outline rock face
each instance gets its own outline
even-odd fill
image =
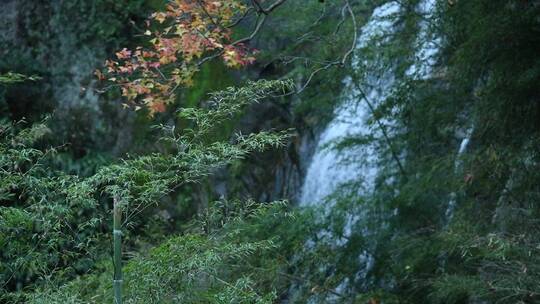
[[[92,72],[99,64],[105,56],[105,47],[101,41],[83,40],[82,34],[75,31],[80,29],[70,25],[66,4],[62,1],[51,1],[47,3],[41,3],[33,1],[9,1],[3,4],[2,15],[2,23],[0,23],[0,35],[3,46],[1,51],[3,58],[8,58],[11,62],[2,62],[2,68],[23,68],[27,70],[39,72],[43,69],[45,80],[51,87],[52,97],[60,107],[70,107],[82,105],[97,109],[98,105],[98,98],[92,89]]]
[[[117,48],[118,35],[122,29],[115,22],[125,22],[121,20],[104,21],[108,17],[127,18],[115,12],[108,12],[113,16],[100,16],[106,7],[97,7],[97,2],[8,0],[3,2],[0,16],[0,71],[13,71],[21,73],[38,75],[43,78],[38,82],[27,85],[28,89],[15,88],[13,93],[7,92],[4,97],[8,107],[8,115],[14,120],[25,118],[32,120],[42,119],[44,115],[51,114],[55,133],[61,142],[71,142],[77,152],[76,158],[85,156],[90,149],[110,152],[114,155],[122,154],[131,143],[131,115],[120,109],[120,102],[101,98],[99,93],[95,90],[96,80],[93,71],[102,65],[108,53]],[[104,132],[108,132],[114,136],[103,137]],[[103,32],[108,28],[112,33]]]
[[[2,9],[2,18],[0,21],[0,41],[13,41],[16,36],[17,12],[17,1],[13,0],[7,0],[2,3],[3,8]]]

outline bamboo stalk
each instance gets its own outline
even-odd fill
[[[122,269],[121,260],[122,256],[121,239],[122,235],[121,228],[121,209],[119,205],[118,197],[115,197],[113,201],[113,259],[114,273],[113,280],[114,300],[114,304],[122,304]]]

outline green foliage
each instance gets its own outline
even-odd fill
[[[408,169],[430,178],[424,186],[415,184],[415,193],[429,191],[433,188],[443,190],[429,199],[433,202],[444,202],[450,199],[445,193],[455,192],[460,206],[452,222],[436,224],[433,218],[421,225],[427,229],[417,237],[409,236],[403,238],[410,244],[401,256],[414,261],[401,283],[416,290],[417,294],[425,293],[423,300],[438,303],[461,303],[465,301],[494,301],[500,303],[532,303],[538,300],[539,286],[533,282],[538,281],[540,274],[536,268],[536,249],[531,245],[537,242],[538,223],[534,218],[539,211],[535,203],[540,192],[537,186],[538,151],[534,143],[538,141],[538,105],[534,101],[538,92],[537,56],[533,55],[538,47],[537,6],[516,1],[458,1],[454,6],[441,5],[439,25],[447,40],[442,59],[446,67],[445,87],[433,81],[414,88],[415,100],[430,102],[419,106],[417,102],[407,113],[408,122],[419,123],[412,131],[408,147],[419,147],[413,154],[427,166]],[[443,148],[454,141],[456,131],[450,131],[457,125],[470,125],[474,124],[472,151],[465,157],[463,168],[451,179],[444,172],[453,171],[451,160],[456,151]],[[425,171],[437,167],[435,163],[446,159],[447,165],[440,175],[434,176]],[[422,142],[417,134],[426,134]],[[419,219],[416,211],[410,218]],[[422,115],[411,119],[411,113]],[[426,130],[426,123],[433,126]]]
[[[22,74],[10,72],[9,72],[5,74],[0,74],[0,84],[11,84],[25,81],[26,80],[37,80],[41,78],[37,76],[27,76]]]
[[[42,151],[32,148],[33,143],[49,131],[44,125],[40,124],[28,129],[18,130],[18,126],[3,125],[0,146],[0,165],[2,169],[0,175],[0,245],[2,249],[0,268],[0,283],[2,287],[0,298],[6,301],[12,296],[6,293],[10,290],[20,290],[37,279],[55,275],[60,280],[88,270],[92,265],[92,260],[95,255],[90,253],[96,246],[96,239],[100,237],[100,221],[97,216],[101,212],[92,196],[93,189],[86,183],[75,177],[49,171],[43,164],[43,159],[55,151]]]
[[[249,83],[244,87],[228,89],[211,95],[208,108],[198,109],[193,108],[183,109],[179,112],[179,118],[188,120],[192,123],[191,127],[178,130],[173,126],[160,126],[159,128],[163,133],[161,140],[173,148],[174,153],[165,155],[157,153],[150,155],[127,160],[120,164],[107,167],[101,170],[93,178],[96,182],[106,184],[114,180],[114,184],[106,186],[106,191],[112,196],[119,196],[127,204],[131,204],[129,210],[137,210],[156,203],[162,197],[181,185],[197,182],[210,174],[216,169],[237,160],[243,159],[249,153],[263,150],[271,146],[280,146],[288,136],[286,132],[267,132],[263,131],[247,135],[238,134],[232,141],[205,141],[206,136],[210,130],[217,128],[228,118],[238,113],[248,104],[257,102],[270,95],[279,93],[290,89],[290,83],[282,81],[261,81]]]
[[[93,175],[97,168],[116,157],[123,156],[128,150],[133,153],[154,139],[148,135],[149,122],[136,121],[134,115],[121,111],[115,94],[99,94],[95,89],[95,76],[91,73],[120,46],[127,47],[137,43],[137,35],[143,33],[134,25],[140,23],[154,10],[164,5],[165,1],[157,0],[113,1],[107,0],[85,1],[77,0],[40,2],[24,0],[6,2],[2,11],[2,20],[0,39],[0,72],[13,70],[28,75],[38,74],[43,78],[38,82],[22,82],[9,87],[0,86],[0,112],[3,118],[12,121],[26,120],[30,122],[38,122],[50,115],[49,126],[54,134],[41,140],[42,147],[49,145],[64,147],[51,159],[51,165],[70,174]]]
[[[286,211],[286,204],[282,202],[260,204],[249,201],[221,201],[213,203],[198,219],[191,222],[191,227],[188,233],[173,237],[149,252],[131,259],[125,268],[126,292],[125,303],[273,303],[277,296],[270,284],[260,284],[269,280],[276,280],[276,272],[253,264],[262,260],[266,257],[268,265],[274,268],[283,268],[283,263],[274,252],[278,245],[273,238],[267,238],[263,236],[246,238],[246,233],[253,233],[253,227],[268,219],[273,219],[273,223],[293,224],[293,218]],[[112,301],[109,272],[86,276],[61,287],[57,290],[50,287],[33,295],[30,303],[100,303]]]
[[[350,72],[349,60],[345,65],[328,63],[341,61],[352,45],[356,29],[344,7],[345,1],[286,1],[282,9],[273,13],[272,18],[268,23],[268,30],[261,34],[260,47],[262,51],[258,58],[258,62],[269,63],[261,68],[263,77],[269,74],[285,75],[287,78],[294,79],[297,91],[302,89],[302,93],[298,96],[293,97],[293,110],[295,114],[297,128],[314,128],[330,119],[332,110],[336,104],[336,98],[343,87],[342,79]],[[359,24],[367,17],[370,8],[374,7],[376,1],[352,1],[352,7]],[[309,85],[305,85],[309,80]]]
[[[262,81],[208,95],[209,99],[197,104],[209,89],[229,82],[218,67],[202,69],[200,88],[186,93],[186,107],[173,114],[157,118],[165,122],[151,132],[159,141],[140,149],[142,156],[130,156],[116,163],[98,153],[83,166],[56,158],[68,171],[87,176],[71,176],[49,169],[54,150],[43,149],[39,139],[51,132],[45,127],[4,126],[0,148],[0,248],[0,271],[1,301],[40,303],[103,303],[112,301],[111,268],[107,254],[110,240],[108,220],[111,196],[120,196],[126,224],[126,303],[275,303],[284,299],[294,303],[537,303],[540,298],[539,206],[540,192],[539,66],[538,1],[439,1],[437,15],[429,26],[430,34],[441,38],[441,56],[430,79],[413,79],[405,74],[414,57],[421,17],[415,10],[418,0],[400,1],[404,7],[396,34],[383,45],[370,44],[357,52],[362,60],[380,60],[377,64],[363,66],[352,74],[359,81],[372,69],[395,68],[398,86],[375,108],[369,121],[377,131],[377,120],[388,122],[389,141],[378,135],[345,138],[328,148],[341,149],[376,144],[380,171],[373,194],[362,192],[362,180],[345,185],[329,198],[334,208],[292,212],[282,203],[261,204],[248,200],[221,200],[204,207],[195,196],[198,182],[209,197],[209,176],[228,165],[229,195],[256,185],[266,191],[275,169],[295,158],[282,158],[273,152],[268,158],[252,159],[250,154],[284,144],[290,133],[266,131],[277,125],[316,126],[329,117],[348,68],[330,68],[314,76],[298,104],[296,96],[290,110],[284,103],[261,114],[280,109],[283,120],[253,115],[249,132],[227,136],[244,109],[261,110],[256,104],[268,96],[280,95],[293,87],[292,82]],[[342,19],[342,1],[287,2],[268,22],[259,62],[270,62],[259,70],[261,75],[290,75],[299,87],[313,70],[324,65],[349,48],[354,29],[349,19]],[[92,31],[76,22],[72,25],[84,41],[96,33],[118,44],[118,33],[131,32],[105,11],[123,18],[140,14],[145,5],[135,0],[125,12],[121,2],[96,1],[95,15],[91,15]],[[351,1],[359,26],[381,1]],[[68,1],[62,18],[75,11],[92,12],[92,2]],[[465,131],[473,126],[469,149],[457,159],[456,154]],[[391,156],[396,150],[405,167],[402,173]],[[457,205],[451,217],[447,211],[451,200]],[[265,166],[248,165],[243,161],[266,162]],[[8,83],[23,78],[12,74]],[[73,120],[84,119],[84,111]]]
[[[154,154],[128,159],[120,163],[101,167],[96,174],[86,178],[71,176],[49,170],[44,160],[55,151],[43,151],[32,148],[33,144],[49,131],[43,124],[17,132],[12,128],[5,127],[3,134],[0,183],[1,197],[5,207],[1,207],[0,243],[9,249],[2,252],[2,281],[4,296],[7,300],[18,295],[7,293],[11,290],[20,291],[26,284],[30,289],[35,282],[53,280],[56,284],[90,270],[109,239],[102,234],[107,226],[102,224],[108,218],[107,205],[99,202],[110,197],[118,197],[125,215],[125,225],[137,226],[137,215],[150,206],[158,204],[162,198],[182,186],[200,181],[219,168],[244,157],[251,152],[263,150],[271,146],[281,146],[288,136],[286,132],[262,132],[246,135],[238,134],[232,141],[210,141],[204,140],[206,134],[229,117],[236,115],[248,104],[260,101],[269,95],[283,93],[290,89],[290,83],[285,81],[258,81],[239,88],[232,88],[212,94],[206,109],[185,109],[179,113],[179,119],[191,121],[191,127],[177,131],[173,128],[163,126],[159,128],[163,133],[162,141],[174,148],[171,154]],[[232,245],[222,244],[222,252],[238,258],[269,245],[264,243],[246,243],[235,254]],[[219,299],[234,291],[234,285],[248,293],[249,279],[243,276],[226,290],[221,290],[213,296]],[[210,256],[216,243],[211,239],[205,240],[195,237],[186,239],[196,248],[204,243]],[[164,258],[159,250],[155,252],[157,258]],[[204,252],[185,252],[195,256]],[[141,272],[131,278],[139,280]],[[209,264],[213,261],[209,255]]]
[[[395,36],[382,46],[373,44],[360,51],[361,60],[383,60],[356,72],[359,80],[370,68],[380,74],[379,68],[396,67],[397,86],[382,103],[377,104],[369,120],[376,132],[366,137],[348,137],[328,147],[339,149],[374,144],[379,156],[379,171],[374,192],[363,195],[362,182],[358,181],[339,188],[329,200],[334,204],[331,211],[323,212],[319,233],[311,237],[313,247],[298,258],[295,272],[311,282],[298,289],[300,301],[348,303],[356,293],[359,301],[414,303],[537,303],[540,295],[538,264],[538,219],[539,177],[538,140],[539,136],[538,71],[538,5],[530,1],[440,1],[436,16],[429,25],[430,36],[442,37],[442,53],[430,79],[413,79],[405,74],[413,59],[415,39],[418,35],[420,16],[413,10],[418,1],[401,1],[405,9]],[[474,130],[466,154],[455,156],[468,128]],[[377,119],[388,125],[389,141],[378,135]],[[397,151],[404,165],[404,172],[399,171],[392,155],[392,148]],[[374,258],[370,267],[360,257],[368,255]],[[457,204],[454,212],[448,212],[452,200]],[[343,232],[350,228],[350,236]],[[353,157],[351,161],[363,161]]]

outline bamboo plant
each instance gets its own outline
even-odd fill
[[[114,300],[114,304],[122,304],[122,267],[121,263],[122,255],[121,241],[122,236],[121,225],[121,209],[119,205],[119,200],[116,196],[113,201],[113,255],[114,273],[113,278]]]

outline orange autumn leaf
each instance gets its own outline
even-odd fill
[[[116,53],[116,57],[119,59],[125,59],[130,57],[131,55],[131,51],[125,48],[122,49],[122,50]]]
[[[226,65],[233,68],[238,68],[248,65],[254,61],[253,53],[247,46],[240,44],[233,45],[231,22],[243,14],[247,9],[241,0],[202,1],[190,0],[177,0],[169,2],[164,11],[152,14],[146,24],[147,28],[142,36],[147,38],[147,45],[138,47],[134,50],[123,49],[115,53],[117,60],[106,60],[106,72],[95,75],[99,78],[106,78],[120,87],[127,102],[137,108],[146,107],[150,115],[165,111],[166,105],[172,103],[176,98],[175,90],[180,87],[185,87],[193,84],[193,76],[199,69],[201,58],[205,56],[221,58]]]
[[[155,102],[150,105],[150,110],[153,112],[164,112],[166,109],[165,103],[163,102]]]

